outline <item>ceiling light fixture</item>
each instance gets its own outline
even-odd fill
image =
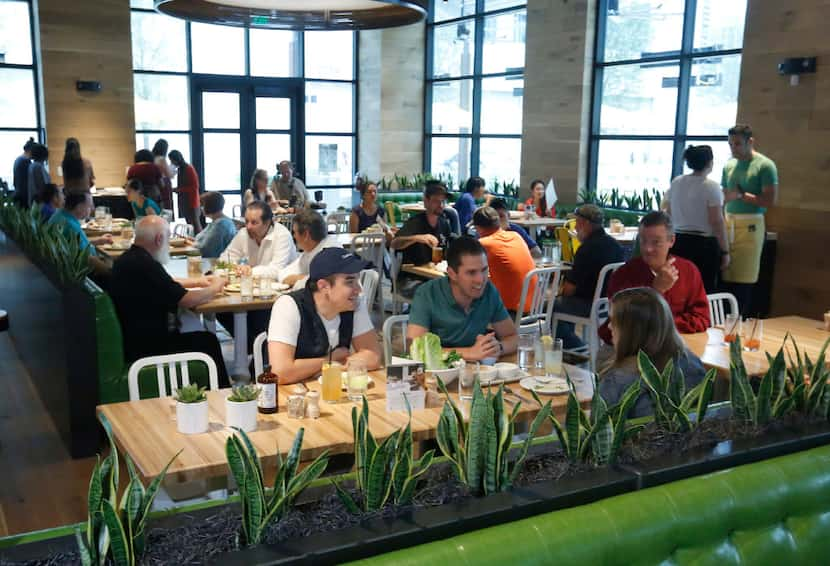
[[[302,30],[343,30],[384,28],[416,23],[424,19],[427,13],[427,0],[155,0],[155,7],[160,13],[199,22],[258,28]]]

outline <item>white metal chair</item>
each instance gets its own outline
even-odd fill
[[[240,204],[236,204],[232,206],[232,218],[235,219],[241,219],[243,218],[242,211],[242,207]]]
[[[566,350],[575,353],[590,354],[591,335],[596,334],[599,326],[595,326],[590,314],[586,317],[565,313],[558,313],[554,311],[551,322],[552,328],[552,334],[555,339],[558,322],[569,322],[582,326],[582,334],[584,345],[583,347]],[[604,290],[606,285],[606,281],[615,270],[624,265],[624,261],[605,265],[599,272],[592,302],[592,312],[595,305],[602,296]]]
[[[267,332],[261,332],[255,339],[253,343],[254,378],[255,380],[264,370],[264,361],[263,346],[267,340]]]
[[[375,298],[375,294],[378,288],[379,278],[378,272],[373,269],[367,269],[360,272],[360,282],[362,289],[362,296],[367,306],[367,310],[371,310]]]
[[[393,327],[400,326],[400,330],[402,343],[402,348],[400,352],[407,353],[406,340],[406,334],[410,315],[406,314],[397,315],[397,314],[388,317],[384,322],[382,328],[383,352],[385,365],[390,365],[394,354],[392,340]]]
[[[398,314],[399,303],[401,306],[405,303],[411,302],[411,298],[401,295],[398,290],[398,278],[401,268],[403,259],[403,255],[401,251],[394,251],[390,257],[390,270],[392,297],[392,311],[394,315]]]
[[[335,212],[327,215],[326,220],[327,232],[338,234],[349,233],[349,214],[342,212]]]
[[[516,315],[515,323],[517,328],[528,325],[536,324],[538,320],[543,320],[546,328],[548,328],[551,320],[553,303],[559,286],[560,267],[535,268],[526,274],[523,284],[521,296]],[[536,284],[532,294],[530,310],[526,314],[522,312],[527,300],[530,285],[535,277]]]
[[[709,310],[710,316],[710,327],[721,326],[725,325],[725,316],[728,314],[739,314],[739,309],[736,297],[730,293],[723,292],[708,295]],[[729,307],[728,312],[724,307],[728,304]]]
[[[147,367],[155,366],[159,395],[165,397],[174,393],[180,387],[177,373],[177,363],[181,368],[181,385],[186,386],[190,384],[188,362],[192,361],[203,362],[208,366],[210,391],[218,389],[218,371],[215,363],[211,357],[201,352],[188,352],[183,353],[146,357],[133,362],[128,371],[128,384],[130,401],[136,401],[140,399],[138,378],[141,370]],[[167,374],[170,386],[169,393],[165,379],[165,363],[167,367]]]
[[[279,214],[274,216],[274,222],[278,223],[284,226],[289,232],[293,236],[292,230],[294,218],[295,214]]]
[[[610,311],[610,303],[607,297],[602,297],[595,301],[592,305],[590,316],[592,322],[593,328],[597,329],[608,320]],[[588,338],[590,361],[590,370],[596,372],[597,370],[596,365],[596,361],[600,345],[600,340],[597,332],[591,332]]]
[[[374,265],[378,275],[378,303],[382,309],[383,304],[382,289],[379,284],[383,277],[383,269],[386,250],[386,239],[384,233],[362,233],[354,236],[352,239],[351,251],[367,261],[371,261]],[[373,304],[368,302],[367,306],[371,309]],[[373,294],[372,299],[376,297]]]

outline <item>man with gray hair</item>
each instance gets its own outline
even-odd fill
[[[128,363],[147,356],[196,351],[206,353],[216,362],[220,386],[229,386],[229,381],[219,343],[215,335],[207,331],[180,332],[178,308],[190,309],[209,301],[222,291],[226,281],[216,276],[182,279],[173,279],[162,266],[169,260],[169,225],[162,216],[152,215],[143,218],[136,224],[134,245],[114,262],[110,286],[110,294],[116,308],[121,325],[125,353]]]
[[[321,250],[331,247],[341,247],[335,238],[328,236],[326,223],[322,216],[316,211],[305,209],[298,212],[294,217],[292,225],[293,236],[297,246],[303,252],[282,270],[279,275],[279,281],[292,287],[296,290],[303,288],[308,277],[311,262]]]
[[[283,206],[289,206],[289,212],[294,212],[307,207],[311,201],[309,197],[308,192],[303,182],[294,176],[294,169],[293,164],[289,161],[285,160],[278,163],[277,166],[279,175],[275,175],[271,183],[271,189]]]

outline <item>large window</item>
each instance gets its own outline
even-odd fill
[[[735,123],[745,17],[747,0],[601,0],[599,7],[591,146],[591,184],[601,192],[617,188],[623,192],[638,192],[645,188],[666,189],[672,177],[684,173],[682,154],[688,144],[709,144],[714,150],[714,175],[718,175],[728,157],[727,130]]]
[[[36,60],[32,42],[33,14],[31,3],[25,0],[0,0],[0,86],[0,168],[0,178],[8,184],[9,189],[13,189],[13,164],[15,159],[22,154],[23,146],[30,137],[39,140],[43,140],[39,104]]]
[[[451,175],[457,184],[472,175],[480,175],[488,181],[518,181],[520,169],[525,48],[526,12],[525,1],[505,0],[460,0],[449,2],[434,0],[428,25],[426,70],[427,74],[425,137],[425,169],[435,174]]]
[[[205,170],[199,172],[207,190],[215,190],[211,185],[222,185],[228,211],[241,202],[241,189],[245,188],[253,171],[238,171],[217,165],[217,161],[241,160],[265,169],[273,177],[278,160],[289,159],[297,164],[296,175],[304,180],[310,192],[322,189],[330,209],[340,206],[350,207],[356,163],[356,67],[356,35],[352,32],[300,32],[259,29],[247,29],[190,22],[162,15],[152,10],[152,0],[131,0],[136,132],[136,148],[149,148],[162,136],[170,142],[170,149],[179,149],[189,161],[192,149],[201,152]],[[213,83],[221,85],[236,79],[255,83],[257,89],[301,85],[304,101],[300,100],[302,119],[292,123],[287,99],[258,97],[251,100],[252,107],[241,117],[256,116],[253,122],[240,124],[240,103],[246,108],[244,99],[228,105],[229,95],[202,95],[201,121],[191,107],[192,96]],[[256,149],[244,142],[244,128],[252,128]],[[297,146],[288,143],[292,135],[300,137]],[[236,108],[233,116],[223,109]]]

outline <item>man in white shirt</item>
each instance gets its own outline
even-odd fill
[[[294,216],[292,230],[298,248],[303,252],[279,273],[279,281],[292,287],[296,290],[302,289],[307,279],[311,262],[322,249],[333,247],[340,247],[336,239],[328,237],[326,223],[320,214],[311,210],[305,209],[300,211]]]
[[[377,334],[371,322],[365,302],[360,300],[359,271],[370,268],[371,264],[341,248],[327,248],[320,251],[311,262],[308,281],[303,289],[279,297],[273,306],[268,332],[268,350],[271,369],[279,376],[281,384],[298,382],[318,374],[328,359],[346,364],[349,359],[359,359],[365,362],[369,370],[380,367],[381,357]]]
[[[290,233],[285,227],[278,223],[273,223],[273,214],[269,206],[261,201],[255,201],[246,206],[245,217],[246,228],[239,231],[219,258],[235,262],[247,257],[252,274],[257,277],[267,277],[273,279],[279,279],[281,270],[294,260],[297,254],[295,246]]]

